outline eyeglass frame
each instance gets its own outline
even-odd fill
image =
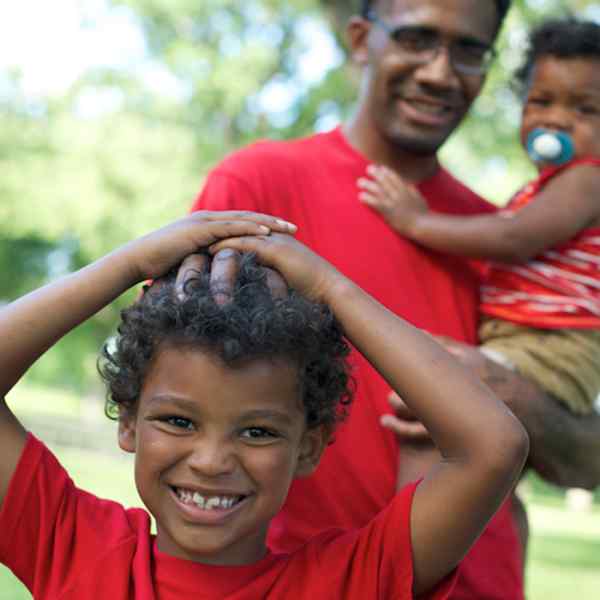
[[[479,66],[470,66],[455,62],[451,44],[445,44],[438,38],[432,48],[424,51],[424,54],[433,51],[432,55],[424,56],[422,62],[418,54],[413,52],[412,56],[415,60],[415,64],[425,64],[430,60],[435,60],[443,46],[447,49],[450,63],[454,71],[460,74],[470,76],[482,76],[486,74],[497,55],[497,53],[493,45],[487,46],[481,43],[481,47],[486,49]],[[401,44],[397,38],[399,32],[408,31],[418,31],[420,27],[411,25],[404,25],[392,26],[379,17],[373,9],[366,13],[364,19],[381,27],[394,43]],[[411,50],[404,50],[407,54],[411,54]]]

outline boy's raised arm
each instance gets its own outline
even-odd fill
[[[263,263],[280,271],[290,285],[312,298],[328,303],[342,324],[350,341],[374,366],[426,426],[442,455],[442,459],[416,489],[411,516],[411,530],[414,561],[414,591],[417,595],[428,590],[454,569],[477,538],[516,482],[527,455],[528,439],[524,429],[508,409],[475,377],[429,336],[394,315],[342,275],[328,263],[288,236],[273,235],[268,237],[240,238],[217,243],[210,250],[215,251],[224,247],[256,252]]]
[[[26,432],[6,405],[5,397],[32,364],[47,350],[68,332],[100,310],[136,283],[161,276],[185,257],[220,239],[232,236],[267,234],[272,231],[294,232],[294,227],[273,217],[241,211],[231,211],[220,213],[195,213],[155,232],[129,243],[79,271],[39,289],[19,299],[0,310],[0,505],[3,500],[25,444]]]

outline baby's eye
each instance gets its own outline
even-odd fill
[[[249,427],[241,431],[241,437],[248,440],[261,441],[271,440],[278,437],[276,432],[260,427]]]
[[[594,115],[599,113],[600,112],[598,107],[597,106],[589,105],[580,105],[578,109],[580,113],[588,115]]]
[[[527,104],[537,106],[547,106],[551,103],[550,102],[547,98],[541,97],[529,97],[527,100]]]

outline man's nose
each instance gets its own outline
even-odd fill
[[[454,68],[452,62],[450,50],[447,46],[441,45],[437,50],[435,56],[426,63],[420,66],[415,72],[415,77],[420,83],[434,87],[447,89],[460,87],[460,81]]]
[[[188,464],[190,468],[199,474],[208,477],[217,477],[223,475],[231,474],[235,469],[237,465],[237,457],[234,443],[229,440],[224,440],[219,436],[208,434],[204,434],[195,440],[188,458]]]

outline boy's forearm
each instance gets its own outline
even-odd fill
[[[32,364],[50,347],[72,329],[100,310],[123,292],[136,283],[136,275],[131,269],[126,258],[126,249],[121,249],[74,273],[47,285],[11,303],[0,311],[0,396],[5,396]]]
[[[343,325],[351,342],[357,347],[415,412],[430,432],[437,446],[445,457],[464,456],[479,448],[489,448],[489,436],[481,433],[492,420],[498,428],[506,427],[507,436],[514,432],[515,419],[479,380],[453,358],[435,341],[394,315],[351,283],[344,290],[329,301],[336,315]]]

